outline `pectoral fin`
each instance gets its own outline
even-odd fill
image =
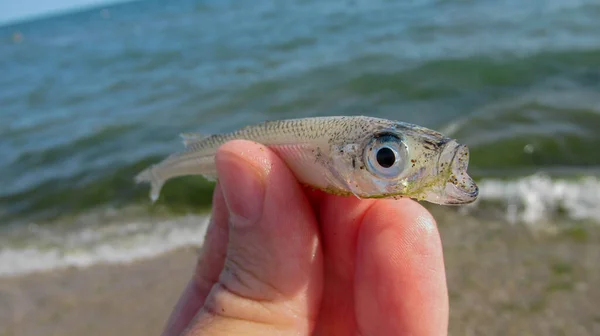
[[[340,153],[338,154],[334,154],[332,158],[333,163],[330,168],[331,173],[339,184],[344,187],[348,191],[360,199],[360,189],[353,177],[353,173],[356,166],[356,150],[354,145],[348,145],[334,152]]]

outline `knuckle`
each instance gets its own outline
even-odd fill
[[[210,315],[223,318],[265,324],[269,324],[272,319],[270,309],[264,303],[247,298],[239,295],[221,282],[214,285],[211,295],[207,299],[204,305],[203,310]]]
[[[268,279],[268,274],[255,265],[247,263],[246,260],[240,260],[237,258],[228,258],[225,263],[225,266],[220,280],[231,292],[239,296],[257,301],[266,302],[274,301],[284,296],[282,292]]]

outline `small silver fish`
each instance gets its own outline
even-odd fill
[[[163,183],[172,178],[187,175],[201,175],[210,180],[218,178],[214,157],[220,145],[235,139],[243,139],[257,142],[270,148],[285,162],[302,184],[337,195],[354,195],[360,198],[391,198],[408,197],[437,204],[448,205],[466,204],[475,201],[479,193],[477,185],[467,173],[469,153],[468,147],[435,131],[413,124],[365,116],[336,116],[272,121],[245,127],[235,132],[205,136],[197,134],[182,134],[186,150],[169,156],[161,162],[146,169],[136,176],[136,182],[149,182],[151,186],[150,197],[154,202],[158,199]]]

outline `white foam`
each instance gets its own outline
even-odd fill
[[[484,201],[499,201],[506,206],[506,219],[512,222],[521,222],[533,224],[547,220],[555,216],[560,212],[572,220],[591,220],[600,222],[600,180],[595,177],[587,177],[577,180],[552,179],[548,176],[538,174],[512,181],[507,181],[487,179],[478,182],[480,189],[480,197],[477,203]]]
[[[150,225],[146,222],[132,222],[104,227],[87,228],[69,233],[63,236],[47,234],[40,240],[50,247],[34,247],[30,246],[21,248],[7,247],[0,249],[0,276],[14,276],[33,272],[60,269],[71,267],[86,267],[101,263],[108,264],[125,263],[140,259],[153,257],[180,247],[202,244],[209,219],[205,216],[184,216],[176,219],[154,223]]]

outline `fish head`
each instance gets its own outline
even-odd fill
[[[467,172],[469,160],[469,151],[468,147],[435,131],[415,125],[403,123],[393,123],[395,124],[377,128],[362,138],[338,152],[337,169],[347,187],[357,196],[368,198],[409,197],[437,204],[450,205],[468,204],[476,200],[479,192],[476,184]]]

